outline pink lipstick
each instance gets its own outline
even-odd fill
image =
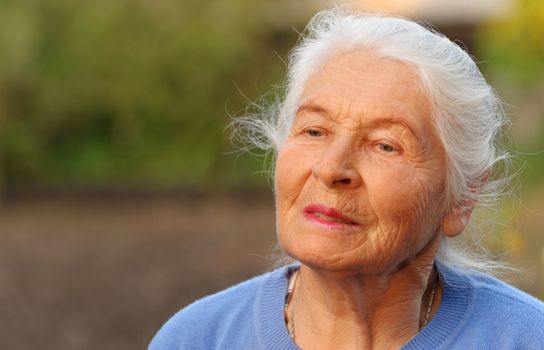
[[[309,221],[316,224],[332,229],[338,229],[353,228],[354,226],[358,226],[358,224],[348,217],[339,212],[335,209],[326,207],[322,205],[317,205],[313,204],[304,208],[304,217]]]

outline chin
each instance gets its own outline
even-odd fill
[[[318,245],[316,241],[311,242],[307,242],[297,239],[296,242],[286,242],[280,241],[280,245],[287,255],[300,262],[304,265],[316,271],[345,273],[352,275],[379,275],[395,269],[397,264],[390,259],[378,258],[380,254],[373,254],[365,251],[364,246],[347,254],[345,250],[330,244],[326,244]]]

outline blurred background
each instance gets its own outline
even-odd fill
[[[193,300],[271,268],[275,242],[273,203],[266,159],[259,154],[237,154],[226,129],[230,116],[243,114],[244,108],[282,81],[287,55],[313,13],[330,5],[330,1],[308,0],[204,0],[93,0],[0,0],[0,323],[0,341],[5,349],[142,349],[168,317]],[[513,197],[501,206],[498,233],[490,243],[494,250],[508,252],[507,259],[524,271],[509,280],[538,298],[544,298],[544,237],[541,232],[544,222],[544,2],[537,0],[439,1],[423,0],[381,1],[352,1],[363,9],[380,10],[407,16],[431,24],[464,46],[480,63],[480,67],[504,100],[513,122],[505,140],[517,158],[519,177]]]

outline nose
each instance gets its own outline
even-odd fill
[[[312,168],[312,172],[313,176],[324,184],[329,188],[355,188],[360,186],[362,182],[361,174],[357,168],[356,159],[356,153],[349,143],[345,142],[337,142],[330,145],[325,150],[321,158]]]

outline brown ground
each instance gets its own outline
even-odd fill
[[[272,195],[259,195],[202,197],[194,196],[57,196],[25,197],[8,201],[0,211],[0,342],[2,349],[144,349],[153,335],[167,318],[183,306],[200,297],[245,279],[269,268],[273,264],[269,258],[275,242]],[[524,237],[512,242],[531,254],[530,261],[538,261],[543,242],[542,236],[538,232],[529,243]],[[542,281],[532,277],[521,281],[519,285],[535,294],[542,293]]]
[[[264,257],[272,251],[274,236],[273,202],[266,196],[234,200],[227,197],[212,198],[170,198],[38,198],[12,201],[5,206],[0,216],[0,313],[0,340],[2,349],[144,349],[161,324],[177,310],[197,298],[257,274],[272,264]]]

